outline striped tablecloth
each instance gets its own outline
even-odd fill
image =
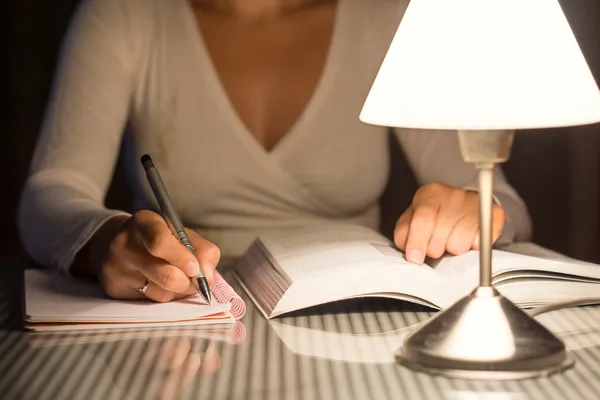
[[[570,309],[539,316],[539,320],[562,337],[576,360],[575,368],[549,378],[510,382],[472,382],[433,377],[408,370],[394,362],[393,353],[411,326],[428,318],[430,314],[419,308],[400,308],[399,303],[383,300],[347,302],[268,322],[260,315],[246,295],[234,284],[248,306],[247,313],[235,329],[220,327],[207,331],[189,331],[171,330],[156,334],[132,331],[116,334],[98,332],[93,334],[35,336],[18,331],[21,277],[16,268],[0,268],[0,349],[0,399],[258,399],[264,400],[295,399],[452,399],[457,400],[600,399],[600,308]]]

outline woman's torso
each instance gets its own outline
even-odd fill
[[[405,2],[394,0],[339,0],[334,16],[330,42],[324,50],[315,45],[316,52],[323,51],[320,74],[301,77],[302,88],[294,87],[294,76],[302,72],[290,67],[289,91],[305,89],[302,94],[290,99],[289,116],[269,119],[270,113],[259,114],[265,98],[253,101],[253,94],[269,96],[247,88],[247,99],[233,92],[221,62],[210,53],[213,37],[204,37],[191,8],[185,0],[139,2],[142,9],[139,37],[135,42],[137,62],[128,139],[127,158],[136,192],[136,209],[153,207],[154,201],[139,164],[139,155],[146,152],[153,156],[184,223],[219,245],[225,255],[238,255],[260,231],[286,228],[327,221],[352,222],[376,228],[378,224],[378,200],[387,182],[388,172],[387,129],[361,123],[357,117],[397,25]],[[237,66],[237,72],[244,72],[244,66]]]

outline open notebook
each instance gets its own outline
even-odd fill
[[[175,338],[206,339],[225,342],[229,344],[239,344],[246,338],[246,326],[240,321],[236,321],[235,324],[228,323],[222,324],[212,324],[196,326],[166,327],[147,327],[102,329],[86,330],[77,330],[73,332],[35,331],[28,333],[27,337],[28,343],[34,347],[47,347],[68,346],[84,344],[116,342],[143,339],[162,339]]]
[[[39,270],[25,270],[25,328],[34,331],[59,331],[89,329],[114,329],[204,325],[209,324],[232,324],[244,315],[246,308],[242,300],[218,273],[212,288],[214,298],[212,304],[206,306],[198,295],[167,303],[158,303],[150,301],[121,301],[108,298],[98,285],[78,280],[55,271]]]
[[[383,236],[367,228],[350,225],[329,225],[293,230],[283,234],[259,237],[236,264],[236,277],[266,318],[272,318],[286,313],[348,298],[375,296],[401,299],[438,309],[446,308],[475,288],[479,278],[478,251],[472,251],[460,256],[445,256],[438,260],[421,265],[410,264],[396,247]],[[499,291],[521,307],[533,307],[560,301],[600,297],[600,266],[566,258],[530,244],[516,246],[514,251],[526,254],[500,250],[493,250],[493,282]]]

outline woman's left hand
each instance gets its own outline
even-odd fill
[[[456,255],[462,254],[470,250],[479,248],[479,201],[477,193],[434,183],[423,185],[416,193],[411,205],[399,219],[395,227],[394,240],[399,249],[405,251],[407,261],[422,265],[426,256],[433,258],[439,258],[446,252]],[[493,204],[493,215],[492,238],[495,242],[501,234],[506,220],[505,212],[501,206]]]

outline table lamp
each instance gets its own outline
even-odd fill
[[[360,120],[366,123],[391,127],[445,130],[458,135],[463,159],[477,167],[479,182],[479,216],[480,220],[479,285],[474,291],[434,317],[410,336],[396,354],[398,361],[409,368],[455,378],[494,380],[530,378],[561,371],[574,364],[561,340],[503,296],[492,285],[492,232],[493,172],[495,165],[508,160],[515,130],[580,125],[600,122],[600,92],[562,10],[558,0],[411,0],[396,32],[360,114]]]

